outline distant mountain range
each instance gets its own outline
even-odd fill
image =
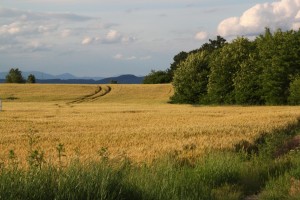
[[[22,72],[23,77],[28,77],[29,74],[33,74],[36,78],[37,79],[43,80],[48,79],[59,79],[63,80],[76,79],[87,79],[100,80],[106,78],[104,77],[77,77],[69,73],[66,73],[58,75],[53,75],[46,73],[45,73],[38,71],[30,71],[28,72]],[[8,72],[0,72],[0,79],[5,79],[6,76]]]
[[[32,71],[30,72],[22,72],[23,77],[28,77],[29,74],[33,74],[36,78],[36,82],[39,83],[60,84],[107,84],[112,82],[110,81],[115,81],[120,84],[139,84],[143,82],[144,78],[145,77],[138,77],[134,75],[129,74],[106,78],[102,77],[77,77],[69,73],[65,73],[60,75],[53,75],[41,72],[36,71]],[[7,74],[7,72],[0,72],[0,83],[1,83],[5,82],[5,78]]]

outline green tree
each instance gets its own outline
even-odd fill
[[[182,51],[181,52],[174,56],[173,61],[173,63],[171,63],[170,67],[167,71],[170,78],[169,77],[171,83],[172,79],[173,81],[174,73],[178,67],[181,62],[185,61],[189,54],[189,53]]]
[[[190,103],[194,104],[204,101],[207,93],[207,89],[209,69],[208,67],[209,53],[206,51],[201,51],[196,53],[189,55],[186,60],[180,63],[174,74],[173,84],[175,92],[171,98],[172,102],[181,103]]]
[[[30,74],[27,79],[27,83],[36,83],[36,79],[34,75],[32,74]]]
[[[211,39],[209,39],[209,42],[205,43],[198,49],[193,50],[190,52],[188,53],[195,53],[200,51],[204,51],[204,50],[211,53],[218,49],[222,48],[226,43],[226,39],[222,38],[224,37],[218,36],[217,37],[217,38],[213,40]]]
[[[144,84],[154,84],[169,83],[171,82],[171,78],[168,74],[168,72],[164,71],[159,71],[151,70],[151,72],[146,76],[145,77],[143,81]]]
[[[10,69],[10,70],[6,77],[6,83],[25,83],[25,81],[22,75],[22,72],[17,68],[14,68]]]
[[[209,65],[211,71],[209,77],[208,91],[208,95],[210,103],[217,104],[235,104],[235,85],[240,85],[242,91],[244,86],[242,86],[240,78],[237,78],[235,82],[234,80],[237,74],[241,67],[249,57],[249,53],[251,48],[251,43],[248,39],[240,37],[236,39],[231,43],[226,45],[213,53],[211,57]]]
[[[263,97],[267,105],[273,105],[286,104],[288,100],[289,92],[289,88],[291,80],[300,72],[300,52],[299,48],[300,44],[300,39],[299,32],[291,31],[283,32],[279,30],[272,34],[270,30],[267,28],[264,34],[257,38],[258,49],[260,58],[259,63],[263,69],[262,76]]]
[[[244,41],[244,46],[247,50],[245,51],[246,55],[248,53],[248,57],[245,55],[244,60],[241,60],[240,66],[233,79],[234,85],[235,103],[238,104],[256,105],[264,103],[262,97],[262,92],[261,77],[262,70],[261,66],[257,64],[258,60],[258,53],[255,42],[251,42],[246,39]]]
[[[300,105],[300,77],[299,75],[291,82],[289,92],[290,90],[290,96],[289,94],[288,100],[289,104],[296,105]]]

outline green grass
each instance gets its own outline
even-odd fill
[[[249,195],[259,194],[261,199],[297,199],[299,195],[296,189],[296,194],[290,194],[290,188],[294,187],[290,181],[292,177],[296,180],[300,180],[300,153],[295,151],[279,158],[274,158],[270,149],[276,149],[281,140],[292,136],[283,132],[278,132],[274,135],[265,137],[262,143],[260,139],[258,152],[250,154],[244,151],[237,152],[231,151],[213,152],[191,163],[182,163],[177,157],[166,157],[156,161],[150,165],[142,165],[132,164],[127,160],[117,164],[104,158],[100,162],[82,163],[76,160],[66,167],[60,166],[54,166],[48,163],[41,165],[34,165],[29,163],[29,169],[18,168],[18,164],[14,161],[16,156],[11,151],[8,165],[1,164],[0,183],[0,199],[132,199],[223,199],[242,199]]]
[[[259,199],[268,200],[284,199],[293,200],[300,199],[300,152],[296,149],[280,156],[276,154],[287,140],[299,132],[299,123],[284,130],[279,130],[261,137],[253,144],[255,151],[246,151],[246,149],[227,150],[212,152],[196,160],[183,160],[173,155],[159,159],[150,164],[142,164],[132,163],[126,158],[118,162],[108,159],[103,151],[102,158],[97,162],[82,162],[75,160],[67,166],[42,162],[43,151],[36,151],[34,144],[28,154],[28,169],[19,168],[17,157],[13,151],[8,152],[8,162],[0,164],[0,199],[58,199],[103,199],[158,200],[172,199],[176,200],[191,199],[217,200],[222,199],[238,200],[254,194],[258,195]],[[60,143],[57,148],[59,158],[64,154],[64,146]]]

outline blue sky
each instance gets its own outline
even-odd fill
[[[24,71],[41,71],[53,74],[60,74],[68,72],[78,76],[110,76],[128,73],[138,75],[146,75],[151,69],[162,70],[167,69],[172,61],[174,55],[181,51],[188,51],[199,47],[210,38],[215,38],[217,34],[229,39],[239,36],[254,36],[262,32],[265,27],[288,29],[298,29],[300,25],[300,0],[282,0],[278,1],[256,0],[171,0],[45,0],[1,0],[0,9],[0,71],[7,71],[12,67],[17,67]]]

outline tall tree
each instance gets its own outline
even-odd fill
[[[261,77],[262,69],[260,65],[258,65],[258,53],[255,42],[251,42],[245,39],[244,44],[245,42],[245,47],[249,51],[244,53],[248,54],[248,58],[246,55],[244,60],[241,60],[240,66],[233,79],[234,85],[235,103],[238,104],[256,105],[264,103],[262,97],[262,92]]]
[[[25,81],[22,75],[22,72],[17,68],[11,68],[9,72],[6,77],[6,81],[4,82],[9,83],[25,83]]]
[[[292,31],[282,32],[279,28],[273,35],[270,30],[267,28],[264,34],[257,38],[257,41],[260,59],[259,62],[263,69],[262,76],[263,97],[267,105],[273,105],[286,104],[289,94],[289,86],[292,79],[295,75],[299,74],[300,70],[300,49],[299,51],[300,41],[299,32]]]
[[[241,68],[241,65],[249,58],[249,54],[251,47],[251,43],[248,39],[240,37],[236,39],[232,42],[226,45],[222,48],[214,52],[210,60],[210,69],[211,71],[209,76],[208,93],[209,101],[214,104],[235,104],[235,87],[234,78],[236,77],[237,73]],[[236,85],[239,81],[239,79],[236,79]]]
[[[208,76],[209,72],[208,63],[209,55],[207,51],[201,51],[196,53],[189,55],[186,60],[180,63],[174,75],[173,83],[175,92],[173,97],[170,99],[174,102],[181,103],[190,103],[195,104],[203,101],[206,95],[207,91]]]

